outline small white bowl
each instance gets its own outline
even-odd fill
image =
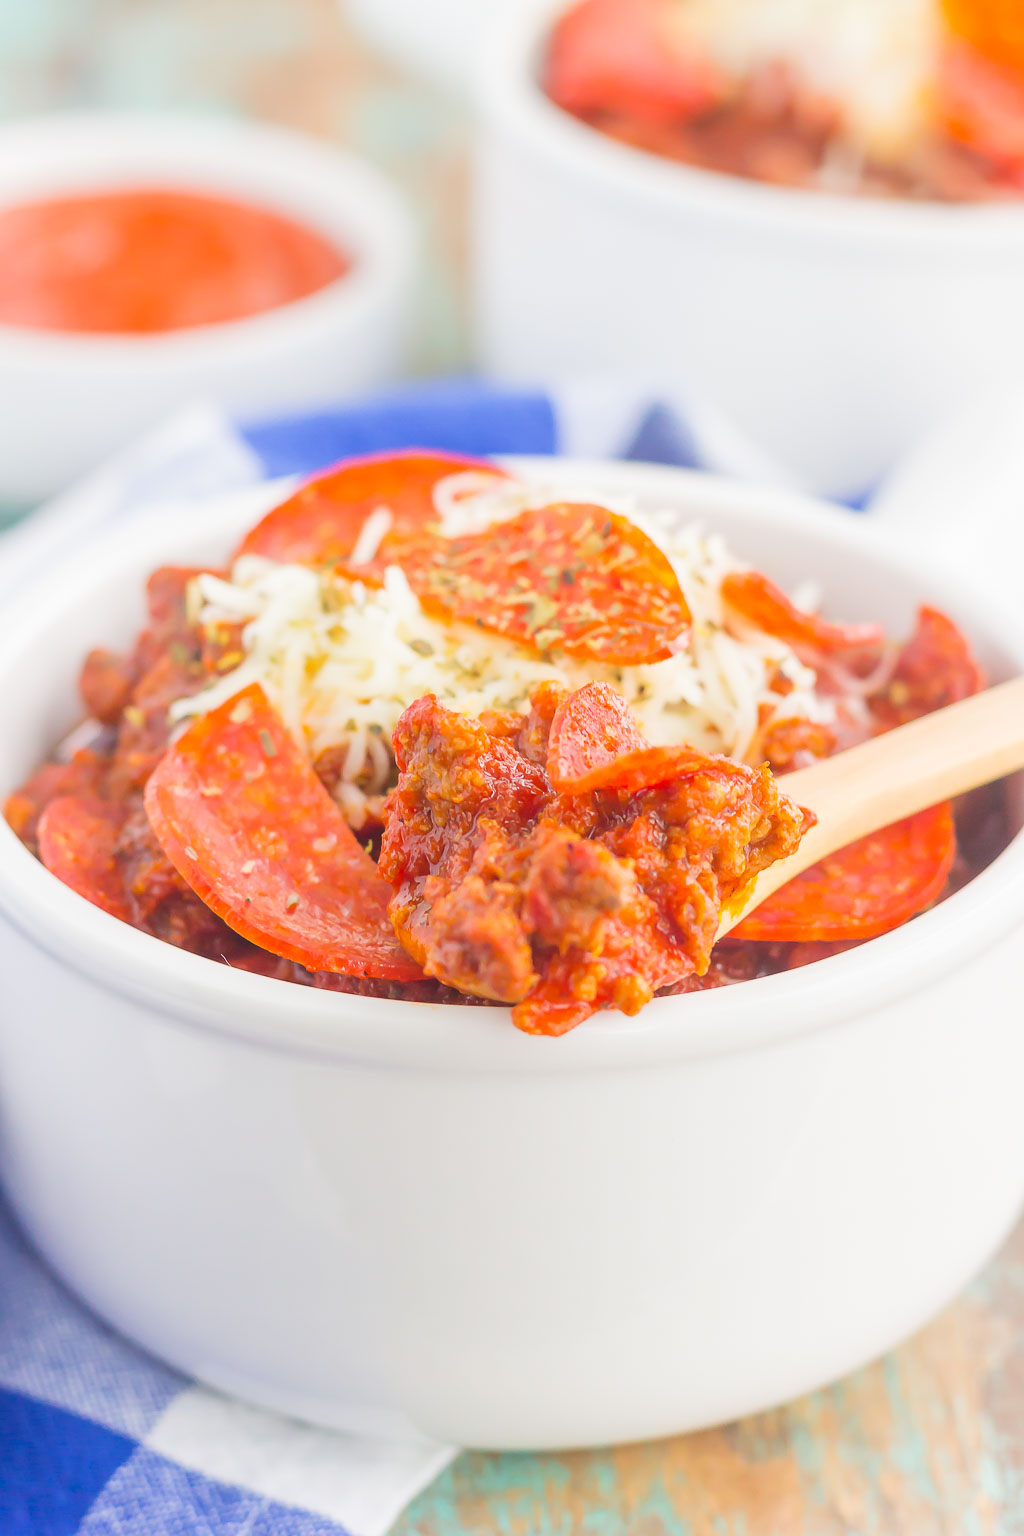
[[[833,196],[762,185],[677,164],[611,140],[552,105],[537,82],[551,20],[565,5],[534,2],[497,23],[481,64],[479,98],[482,126],[474,214],[477,348],[484,368],[502,379],[535,381],[560,374],[625,367],[693,400],[807,488],[840,495],[866,490],[932,420],[983,390],[1012,386],[1024,367],[1024,206],[954,206]]]
[[[341,150],[281,128],[204,117],[94,114],[35,119],[0,127],[0,207],[81,190],[162,186],[235,197],[288,215],[333,240],[354,259],[352,271],[316,294],[250,318],[153,335],[82,335],[0,326],[0,504],[29,504],[61,489],[108,454],[185,403],[208,398],[247,418],[329,402],[390,380],[405,364],[415,245],[409,219],[399,197],[374,169]]]
[[[945,1305],[1006,1236],[1024,1195],[1023,1043],[1018,996],[1024,901],[1024,835],[966,888],[899,931],[804,969],[705,994],[657,1001],[634,1020],[606,1013],[559,1041],[517,1034],[507,1012],[350,998],[240,973],[171,947],[114,920],[56,881],[0,823],[0,1176],[31,1238],[72,1287],[110,1323],[186,1373],[256,1402],[343,1429],[414,1427],[444,1441],[509,1448],[570,1446],[667,1435],[769,1407],[857,1367],[903,1338]],[[1024,670],[1024,642],[958,580],[922,575],[920,556],[823,505],[662,469],[545,463],[533,471],[697,516],[789,585],[813,575],[836,611],[907,631],[918,599],[937,601],[967,627],[994,679]],[[0,797],[19,783],[76,717],[74,678],[89,645],[128,643],[141,619],[140,582],[160,562],[220,561],[250,515],[208,505],[186,521],[123,532],[25,597],[0,634]]]

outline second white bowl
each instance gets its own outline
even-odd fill
[[[0,207],[75,191],[164,186],[236,197],[290,216],[335,241],[354,260],[351,272],[312,296],[242,320],[147,336],[74,335],[0,326],[0,504],[27,504],[54,493],[180,405],[207,398],[246,418],[327,403],[392,379],[405,364],[415,251],[411,222],[398,196],[375,170],[347,153],[290,131],[256,124],[183,116],[154,117],[95,114],[34,119],[0,128]]]
[[[1024,356],[1024,206],[953,206],[839,197],[774,188],[675,164],[608,139],[552,105],[538,84],[547,32],[566,1],[532,0],[497,23],[482,64],[479,98],[483,121],[474,213],[477,344],[484,369],[501,378],[536,381],[560,374],[625,367],[687,397],[807,488],[842,495],[867,489],[931,420],[974,394],[1018,381]]]

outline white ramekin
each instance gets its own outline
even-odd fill
[[[477,349],[486,371],[504,379],[542,380],[553,375],[627,366],[724,421],[803,486],[836,495],[865,490],[932,419],[983,390],[996,390],[1019,378],[1024,354],[1024,206],[958,206],[836,197],[764,186],[679,165],[610,140],[553,106],[536,84],[546,36],[559,4],[531,2],[497,21],[480,67],[479,107],[482,119],[474,218]]]
[[[90,114],[33,119],[0,127],[0,206],[78,190],[131,186],[167,186],[237,197],[287,214],[337,241],[354,259],[353,271],[317,294],[251,318],[156,335],[134,336],[74,335],[0,326],[0,503],[27,504],[55,492],[180,405],[199,399],[215,401],[240,416],[251,417],[328,402],[393,378],[405,363],[415,246],[410,221],[398,196],[373,168],[340,150],[283,128],[198,116]]]
[[[918,1327],[954,1295],[1005,1237],[1024,1195],[1023,1043],[1018,992],[1024,900],[1024,836],[962,892],[894,934],[794,973],[651,1006],[635,1020],[605,1014],[560,1041],[518,1035],[505,1012],[347,998],[235,972],[170,947],[113,920],[61,885],[0,825],[0,1174],[31,1239],[99,1314],[163,1359],[213,1385],[314,1421],[364,1429],[410,1424],[442,1440],[499,1447],[564,1446],[666,1435],[765,1408],[857,1367]],[[936,600],[966,625],[994,678],[1024,670],[1024,641],[956,580],[922,575],[919,558],[842,514],[795,498],[654,468],[544,464],[543,474],[673,507],[725,533],[736,549],[791,584],[813,574],[836,610],[906,630],[918,599]],[[160,561],[219,560],[238,531],[239,516],[200,506],[190,522],[124,532],[29,594],[0,636],[0,794],[16,784],[75,717],[74,676],[88,645],[126,643],[140,621],[140,581]]]

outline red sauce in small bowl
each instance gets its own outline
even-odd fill
[[[348,273],[352,260],[325,236],[270,209],[194,192],[157,189],[125,189],[64,196],[0,209],[0,324],[46,331],[125,334],[157,333],[226,322],[260,314],[317,292]]]

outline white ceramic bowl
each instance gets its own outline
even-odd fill
[[[280,128],[204,117],[93,114],[35,119],[0,127],[0,206],[75,191],[127,186],[168,186],[236,197],[285,213],[339,243],[354,259],[353,271],[314,295],[251,318],[146,336],[74,335],[0,326],[0,503],[26,504],[51,494],[182,404],[208,398],[247,418],[330,401],[389,380],[404,364],[415,261],[411,224],[397,195],[375,170],[343,151]]]
[[[534,2],[496,22],[481,68],[479,98],[482,126],[474,214],[477,348],[485,370],[503,379],[545,379],[560,373],[629,366],[662,387],[688,394],[806,487],[834,494],[865,490],[938,413],[1019,379],[1024,355],[1024,207],[972,207],[835,197],[764,186],[679,165],[614,142],[554,107],[536,83],[551,18],[565,5]]]
[[[1007,1234],[1024,1194],[1023,1041],[1017,997],[1024,904],[1024,836],[966,889],[898,932],[798,972],[652,1005],[634,1020],[604,1014],[560,1041],[518,1035],[505,1012],[347,998],[235,972],[165,945],[110,918],[63,887],[0,825],[0,1175],[32,1239],[71,1286],[111,1324],[182,1370],[243,1397],[328,1424],[365,1429],[407,1423],[443,1440],[500,1447],[554,1447],[666,1435],[765,1408],[855,1368],[918,1327],[954,1295]],[[1024,670],[1024,636],[1000,637],[987,602],[929,575],[879,533],[823,506],[663,469],[586,466],[584,479],[698,516],[787,583],[813,573],[841,613],[906,629],[918,598],[941,602],[967,627],[995,678]],[[0,640],[0,795],[19,781],[75,717],[74,676],[92,642],[126,643],[140,622],[139,583],[159,561],[220,559],[240,521],[200,506],[191,522],[124,533],[32,594]],[[543,474],[580,482],[580,467],[544,465]]]

